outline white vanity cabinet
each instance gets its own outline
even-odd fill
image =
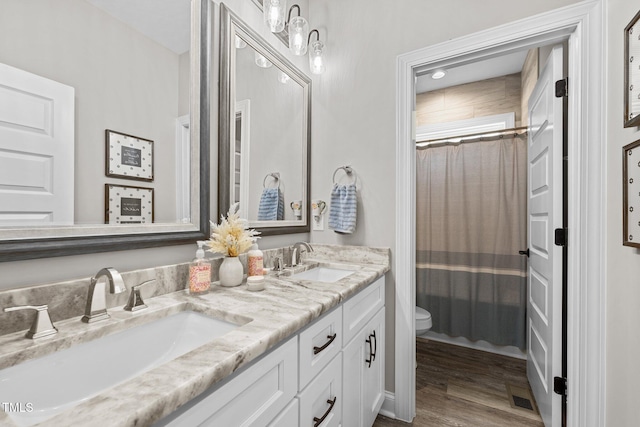
[[[340,427],[371,426],[381,406],[384,394],[384,276],[311,324],[284,344],[271,351],[234,377],[219,386],[214,386],[156,424],[156,426],[198,426]]]
[[[249,427],[266,426],[293,400],[298,388],[298,345],[296,336],[266,355],[230,381],[219,387],[214,387],[191,401],[161,421],[157,425],[178,427],[189,426],[242,426]]]

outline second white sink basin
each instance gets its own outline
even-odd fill
[[[290,278],[297,279],[315,281],[329,283],[333,283],[355,272],[353,270],[349,270],[326,267],[317,267],[315,268],[291,275]]]
[[[191,311],[185,311],[63,350],[0,371],[0,402],[29,402],[33,411],[8,412],[9,417],[19,426],[28,426],[41,422],[110,388],[187,353],[240,326]]]

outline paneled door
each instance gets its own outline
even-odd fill
[[[0,64],[0,226],[41,225],[72,225],[74,220],[74,88],[4,64]]]
[[[527,314],[528,352],[527,375],[542,418],[546,427],[561,426],[561,396],[554,393],[553,388],[554,377],[562,374],[562,247],[554,245],[554,230],[563,227],[563,173],[562,169],[563,139],[563,99],[555,97],[555,82],[563,78],[563,55],[561,45],[553,48],[549,58],[529,99],[528,175],[528,235],[530,252],[528,278],[528,301]]]

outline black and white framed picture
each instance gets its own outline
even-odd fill
[[[106,145],[106,175],[110,177],[126,178],[151,182],[154,178],[153,172],[154,156],[154,141],[106,129],[105,133]]]
[[[625,49],[624,86],[624,127],[631,127],[640,126],[640,12],[638,12],[625,29]]]
[[[623,147],[623,245],[640,248],[640,139]]]
[[[105,224],[150,224],[154,222],[154,189],[148,188],[110,184],[105,184]]]

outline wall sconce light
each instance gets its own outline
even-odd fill
[[[286,0],[263,0],[263,18],[264,22],[269,28],[271,32],[276,33],[283,31],[285,26]]]
[[[284,84],[288,83],[291,79],[289,75],[284,72],[281,71],[279,74],[278,79],[282,84]]]
[[[319,33],[317,29],[313,29],[309,34],[307,43],[310,44],[309,53],[309,59],[310,69],[311,73],[316,74],[322,74],[325,70],[325,65],[323,56],[324,50],[324,45],[319,39]],[[316,41],[311,42],[311,36],[315,33],[317,37]]]
[[[242,49],[246,47],[247,45],[247,43],[239,37],[236,34],[235,39],[235,47],[238,49]]]
[[[262,68],[270,68],[273,64],[264,57],[264,56],[257,52],[255,52],[255,64]]]
[[[289,47],[292,53],[297,56],[301,56],[306,54],[308,41],[309,27],[307,20],[301,16],[301,11],[299,5],[295,4],[289,9],[287,23],[289,42]],[[291,18],[291,13],[294,8],[297,8],[298,16]]]

